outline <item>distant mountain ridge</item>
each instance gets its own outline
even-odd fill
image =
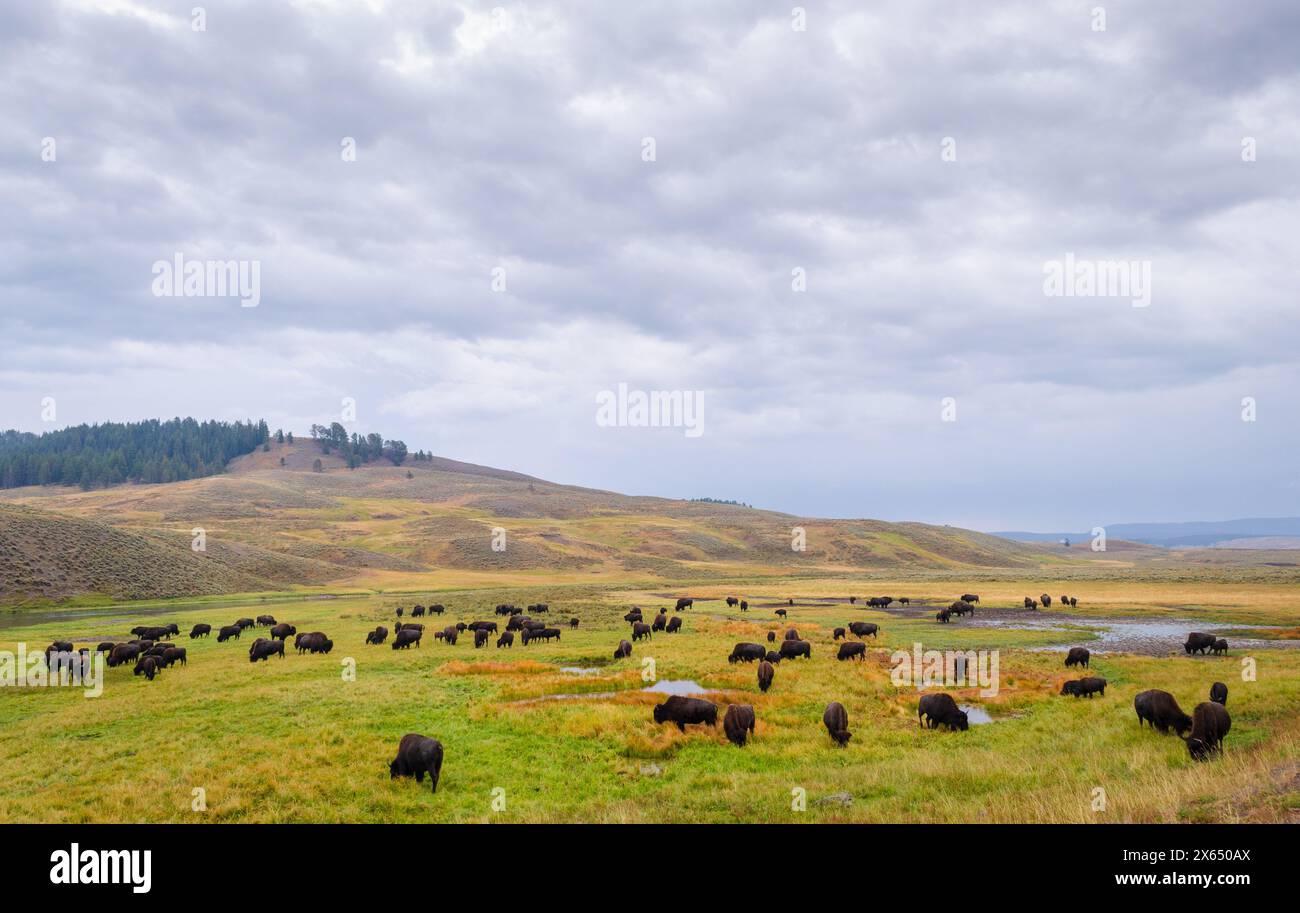
[[[1300,517],[1276,517],[1272,518],[1252,518],[1218,521],[1162,522],[1114,524],[1105,526],[1107,537],[1169,548],[1213,546],[1222,543],[1227,547],[1261,547],[1248,544],[1251,539],[1277,539],[1269,548],[1300,548]],[[1091,532],[1044,533],[1020,531],[1003,531],[990,534],[1018,542],[1054,542],[1067,538],[1074,542],[1091,538]],[[1297,545],[1281,544],[1296,539]]]

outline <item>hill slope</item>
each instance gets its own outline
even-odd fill
[[[299,441],[233,459],[224,475],[160,485],[126,485],[86,492],[52,487],[15,489],[0,496],[0,602],[100,593],[123,599],[321,586],[344,580],[349,586],[422,587],[453,582],[548,578],[557,582],[620,578],[637,580],[979,568],[1030,568],[1071,559],[1042,548],[967,530],[914,523],[804,518],[732,505],[631,496],[546,482],[526,475],[438,458],[397,467],[384,463],[349,470],[336,455],[323,456],[311,442]],[[209,550],[197,556],[188,547],[193,527],[205,528]],[[796,527],[803,529],[806,547],[795,550]]]

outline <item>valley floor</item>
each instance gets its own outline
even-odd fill
[[[1294,586],[1218,582],[983,580],[980,619],[1002,617],[998,625],[937,624],[932,613],[964,591],[949,580],[821,579],[643,586],[571,586],[172,606],[161,614],[128,604],[42,615],[35,625],[10,617],[0,629],[0,650],[43,649],[55,637],[87,645],[125,637],[134,624],[176,621],[190,660],[149,683],[124,667],[109,670],[101,697],[63,688],[0,688],[0,820],[15,822],[488,822],[783,822],[1284,822],[1300,820],[1300,651],[1293,649],[1300,606]],[[891,653],[924,649],[997,650],[999,671],[997,695],[982,696],[979,687],[945,689],[992,720],[963,732],[931,731],[917,726],[918,690],[891,682]],[[1095,653],[1087,674],[1064,669],[1059,646],[1105,647],[1078,618],[1186,621],[1225,625],[1226,637],[1251,635],[1252,645],[1220,657],[1183,655],[1180,638],[1142,653]],[[1228,683],[1232,728],[1222,758],[1193,764],[1181,740],[1139,727],[1131,703],[1137,691],[1162,687],[1190,713],[1216,680]],[[474,650],[470,637],[451,647],[434,640],[432,631],[455,621],[492,620],[495,604],[545,601],[563,632],[559,643]],[[698,683],[718,705],[752,704],[758,729],[744,749],[728,744],[720,728],[657,726],[651,712],[664,695],[643,689],[683,680]],[[183,637],[196,621],[223,624],[264,613],[334,639],[334,652],[249,663],[250,631],[233,643]],[[812,644],[812,659],[781,662],[769,693],[758,692],[754,665],[726,661],[733,643],[781,636],[791,626]],[[439,738],[447,754],[438,791],[387,775],[399,738],[410,731]],[[649,617],[680,595],[695,596],[681,633],[639,642],[630,660],[613,661],[612,651],[630,633],[621,615],[635,604]],[[365,633],[416,603],[445,603],[448,614],[430,621],[419,650],[364,645]],[[858,619],[882,626],[865,662],[836,662],[832,630]],[[1078,596],[1073,626],[1049,627],[1058,610],[1017,615],[1020,598],[1045,591]],[[834,748],[821,722],[830,700],[845,704],[853,737],[844,750]],[[1109,682],[1104,698],[1060,697],[1062,680],[1098,674]],[[870,611],[842,600],[850,594],[909,596],[910,610]],[[720,601],[732,593],[752,602],[747,614]],[[792,598],[787,623],[773,609]]]

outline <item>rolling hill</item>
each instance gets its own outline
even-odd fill
[[[546,579],[556,582],[621,579],[648,581],[885,571],[1035,568],[1048,563],[1082,560],[973,531],[915,523],[803,518],[735,505],[625,495],[552,483],[517,473],[435,457],[397,467],[384,462],[351,469],[336,455],[325,456],[309,441],[272,446],[232,460],[224,474],[165,484],[130,484],[89,491],[60,487],[20,487],[0,494],[0,601],[6,604],[97,595],[125,599],[310,588],[419,588],[455,584]],[[191,531],[203,528],[208,548],[200,554],[190,550]],[[804,529],[806,550],[791,549],[795,526]]]

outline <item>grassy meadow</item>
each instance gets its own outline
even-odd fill
[[[549,585],[296,600],[177,603],[166,608],[115,604],[111,615],[88,617],[56,612],[27,627],[0,627],[0,649],[42,649],[56,636],[82,645],[125,636],[136,623],[178,622],[190,661],[149,683],[126,667],[108,670],[103,696],[89,700],[76,689],[0,689],[0,820],[15,822],[540,822],[1178,822],[1295,821],[1300,813],[1300,650],[1235,650],[1227,657],[1095,655],[1091,673],[1109,679],[1106,695],[1089,701],[1057,696],[1066,674],[1060,653],[1030,649],[1061,641],[1054,632],[948,624],[844,605],[797,604],[784,624],[766,607],[743,613],[711,599],[684,613],[684,632],[638,643],[631,659],[614,662],[612,649],[629,631],[621,616],[634,603],[651,615],[678,594],[714,599],[734,592],[755,602],[883,593],[945,604],[966,588],[943,576],[932,579],[762,579],[670,585]],[[1077,594],[1080,615],[1177,617],[1294,628],[1298,601],[1294,586],[1178,580],[1026,580],[989,578],[971,586],[989,607],[1043,592]],[[952,690],[960,703],[984,708],[994,721],[956,734],[917,727],[917,689],[891,683],[889,653],[919,643],[930,649],[999,649],[1000,689],[996,697],[981,698],[976,688]],[[1152,686],[1170,690],[1189,714],[1216,679],[1229,684],[1232,727],[1222,758],[1194,764],[1179,739],[1139,728],[1132,707],[1134,693]],[[495,603],[547,601],[564,634],[558,643],[475,650],[469,637],[450,647],[432,639],[432,631],[454,621],[490,620]],[[334,639],[334,652],[248,663],[254,631],[226,644],[183,636],[199,620],[218,625],[263,612]],[[647,658],[658,680],[695,680],[719,706],[718,728],[655,725],[650,711],[664,696],[640,691]],[[772,691],[758,692],[754,664],[727,664],[731,646],[791,626],[812,643],[813,658],[778,664]],[[438,792],[387,776],[398,739],[411,731],[441,740],[446,756]],[[423,647],[400,651],[364,644],[365,633],[416,602],[447,604],[443,619],[427,619]],[[876,621],[883,630],[865,662],[836,662],[831,630],[852,620]],[[758,730],[744,749],[727,743],[719,721],[728,703],[753,704]],[[847,707],[853,739],[843,751],[832,746],[820,718],[831,699]],[[1256,681],[1241,680],[1244,655],[1256,661]],[[195,812],[195,790],[203,790],[206,808]]]

